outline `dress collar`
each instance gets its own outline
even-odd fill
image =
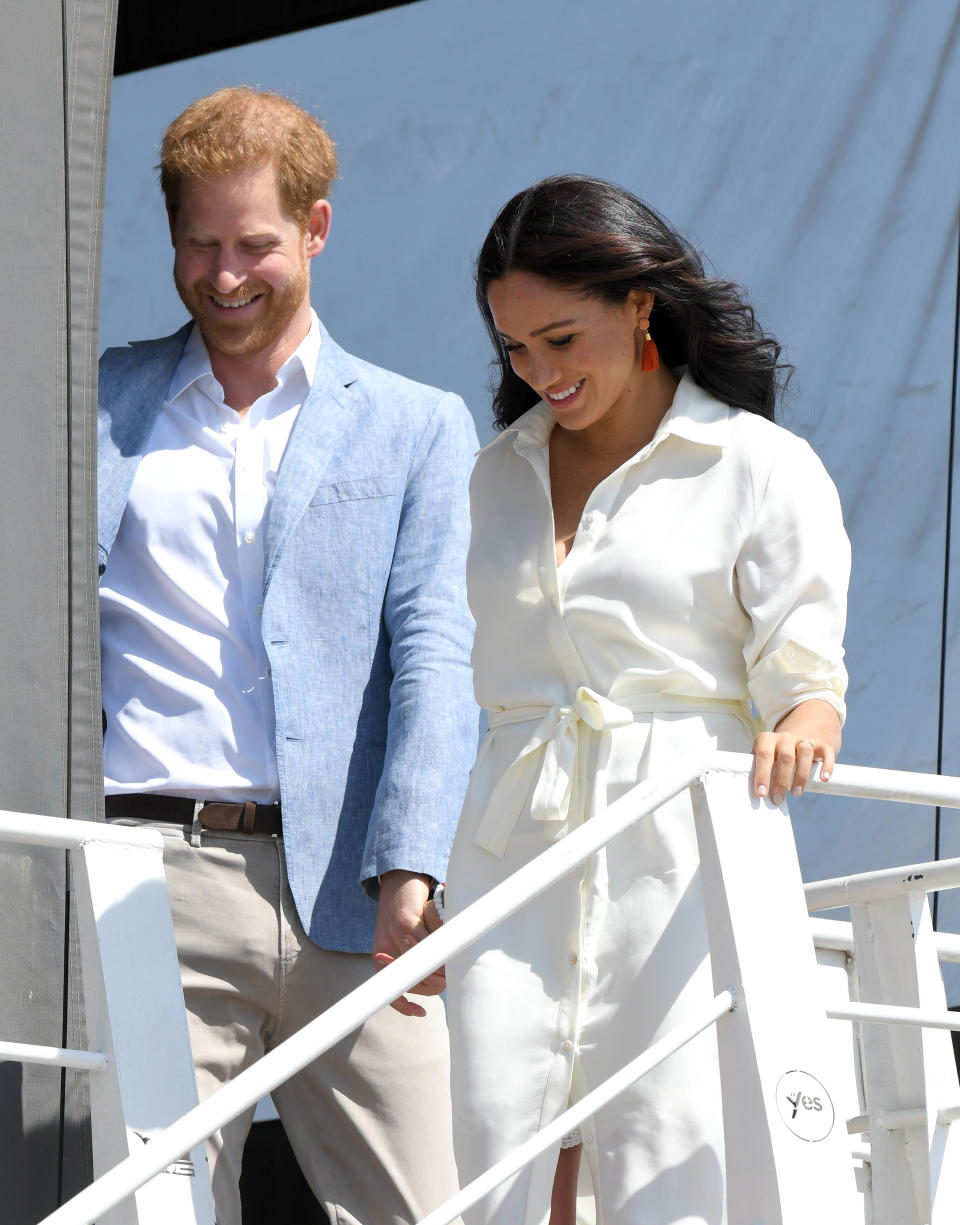
[[[651,445],[657,443],[659,435],[674,434],[691,442],[723,450],[727,444],[731,418],[736,410],[718,400],[695,381],[688,371],[684,368],[673,402],[660,424]]]
[[[727,444],[730,419],[735,410],[719,401],[695,382],[688,370],[684,368],[670,407],[658,426],[652,441],[632,458],[639,460],[645,458],[670,434],[693,443],[723,450]],[[540,451],[546,446],[555,422],[551,409],[545,401],[540,400],[522,415],[509,427],[482,448],[479,454],[510,439],[517,453],[525,455]]]

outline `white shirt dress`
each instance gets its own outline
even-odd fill
[[[758,727],[770,728],[803,699],[823,699],[844,715],[843,629],[850,556],[836,490],[807,443],[755,414],[725,407],[685,375],[652,441],[591,492],[568,556],[557,566],[547,454],[553,415],[542,401],[480,452],[471,485],[473,531],[468,563],[469,599],[478,626],[473,655],[477,698],[490,724],[472,775],[448,870],[445,907],[452,916],[575,827],[645,780],[716,748],[748,751]],[[525,906],[447,966],[456,1153],[464,1185],[713,997],[696,841],[688,793],[682,794],[615,840],[581,869]],[[675,1054],[580,1129],[595,1188],[598,1225],[721,1225],[725,1221],[722,1129],[715,1037],[711,1029]],[[557,1152],[550,1151],[463,1216],[466,1224],[545,1225]]]

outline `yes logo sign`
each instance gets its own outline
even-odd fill
[[[802,1140],[813,1142],[823,1140],[832,1130],[835,1117],[832,1101],[822,1083],[810,1074],[799,1070],[793,1070],[781,1077],[776,1088],[776,1102],[781,1117],[789,1129]]]

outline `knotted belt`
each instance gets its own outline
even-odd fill
[[[502,726],[540,719],[536,728],[493,789],[474,837],[475,844],[502,858],[531,787],[531,774],[536,768],[536,755],[543,755],[532,790],[530,813],[533,820],[563,823],[568,817],[581,724],[601,734],[632,724],[637,714],[674,712],[701,713],[712,711],[732,714],[749,721],[747,710],[741,702],[666,694],[638,695],[626,704],[618,703],[582,685],[569,705],[512,707],[487,712],[489,733]]]

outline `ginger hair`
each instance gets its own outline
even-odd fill
[[[315,200],[326,198],[338,168],[334,143],[319,120],[282,95],[241,86],[221,89],[194,102],[166,128],[161,147],[160,183],[169,216],[175,220],[179,206],[181,185],[185,179],[214,180],[232,171],[266,163],[274,166],[282,205],[291,217],[305,226]]]

